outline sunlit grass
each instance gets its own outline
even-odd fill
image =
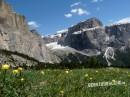
[[[36,88],[32,89],[35,91],[32,93],[32,97],[34,96],[35,97],[38,95],[41,97],[128,97],[128,87],[129,89],[128,83],[130,80],[130,76],[129,78],[130,72],[128,69],[109,68],[107,69],[84,69],[66,70],[42,70],[42,72],[40,71],[27,71],[27,74],[30,80],[33,81],[33,86]],[[126,85],[122,85],[112,86],[102,87],[88,88],[88,83],[97,82],[103,82],[105,81],[109,81],[113,82],[118,81],[122,81],[126,82]],[[44,73],[44,74],[42,73],[43,71]]]
[[[26,81],[30,83],[28,84],[31,85],[31,88],[25,88],[30,90],[27,93],[27,97],[128,97],[129,90],[130,86],[128,85],[130,82],[130,70],[128,69],[110,68],[105,68],[103,69],[73,69],[75,70],[63,69],[65,70],[56,69],[50,70],[52,69],[38,70],[24,70],[22,73],[23,76],[20,78],[20,81],[22,81],[26,83]],[[88,83],[105,82],[111,82],[115,83],[117,81],[121,81],[127,83],[124,85],[107,86],[101,87],[94,87],[92,88],[88,87]],[[27,83],[25,87],[29,86],[28,85]],[[11,72],[11,71],[7,73],[10,74]],[[5,96],[7,97],[11,97],[11,96]],[[24,96],[20,96],[21,97],[26,97]],[[15,96],[15,97],[19,97],[19,96]],[[11,76],[10,79],[11,81]],[[13,95],[12,96],[13,97],[14,97]]]

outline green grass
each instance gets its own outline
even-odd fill
[[[130,70],[128,69],[109,68],[104,68],[106,69],[83,69],[65,70],[51,70],[47,69],[39,71],[32,70],[24,71],[24,73],[28,79],[32,84],[32,89],[31,87],[30,93],[28,97],[129,97],[130,91],[130,84],[129,86],[130,80]],[[121,81],[127,82],[126,83],[126,85],[120,85],[112,86],[100,87],[90,88],[88,87],[88,83],[99,82],[111,82],[112,80]],[[88,74],[88,77],[85,77],[86,74]],[[69,73],[66,73],[66,71],[69,71]],[[96,72],[97,71],[99,72]]]

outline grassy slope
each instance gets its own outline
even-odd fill
[[[68,75],[65,71],[67,70],[51,70],[33,71],[26,71],[28,77],[31,82],[32,80],[33,85],[30,97],[128,97],[128,92],[129,94],[130,90],[127,84],[130,83],[130,70],[128,69],[108,68],[106,69],[85,69],[69,70],[69,71]],[[88,83],[93,82],[98,82],[109,81],[113,81],[111,80],[125,81],[126,83],[126,85],[122,85],[114,86],[103,87],[89,88],[87,87]],[[64,91],[64,94],[60,93],[60,91]],[[90,75],[87,77],[85,77],[86,74]],[[92,80],[89,79],[93,78],[92,79]]]

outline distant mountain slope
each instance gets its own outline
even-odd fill
[[[101,60],[98,61],[105,60],[108,65],[109,66],[114,65],[112,66],[130,66],[130,64],[128,64],[130,60],[127,60],[128,62],[122,58],[121,57],[122,54],[124,57],[124,53],[127,57],[127,54],[130,55],[129,51],[126,49],[129,49],[130,47],[130,27],[129,18],[123,19],[116,23],[112,25],[108,26],[103,26],[102,22],[99,19],[95,18],[91,18],[89,19],[81,22],[69,28],[68,27],[68,32],[64,37],[64,39],[62,36],[62,42],[58,42],[61,41],[59,36],[59,38],[57,41],[53,41],[53,42],[57,42],[57,44],[62,46],[62,50],[59,45],[58,47],[57,45],[57,49],[53,49],[54,47],[49,46],[50,49],[62,58],[68,56],[64,53],[68,53],[68,50],[70,55],[77,55],[77,57],[82,63],[82,61],[83,56],[82,57],[82,58],[78,58],[80,56],[78,55],[84,55],[88,57],[96,56],[97,58],[99,55]],[[73,60],[68,58],[68,60],[73,61],[74,59]],[[69,49],[69,50],[65,48],[68,47]],[[59,46],[59,50],[58,48]],[[60,52],[62,53],[59,53]],[[79,54],[76,54],[77,53]],[[120,62],[120,65],[119,64]]]

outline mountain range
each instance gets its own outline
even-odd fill
[[[109,66],[120,66],[129,67],[129,58],[130,38],[130,23],[128,18],[110,25],[108,26],[104,26],[100,20],[94,17],[81,22],[69,28],[67,29],[69,30],[64,30],[60,33],[46,37],[44,37],[44,40],[46,44],[46,46],[58,56],[63,60],[61,61],[70,62],[78,62],[82,63],[84,61],[84,57],[86,61],[88,57],[93,57],[93,56],[97,57],[101,57],[100,61],[104,60],[108,67]],[[68,57],[70,54],[76,57],[75,58],[68,58]]]
[[[127,19],[125,19],[114,24],[108,26],[104,26],[102,22],[98,19],[95,17],[88,19],[70,27],[57,33],[56,34],[45,37],[41,37],[35,29],[30,31],[28,25],[27,25],[25,17],[13,11],[11,6],[4,1],[5,0],[0,0],[0,57],[1,55],[0,62],[1,64],[5,63],[9,63],[10,65],[14,67],[20,65],[20,66],[25,64],[28,66],[33,65],[37,65],[47,63],[55,64],[62,63],[67,63],[82,64],[94,57],[100,64],[106,64],[106,66],[114,66],[129,67],[130,65],[130,57],[129,59],[130,52],[129,47],[130,49],[130,23],[125,20]]]

